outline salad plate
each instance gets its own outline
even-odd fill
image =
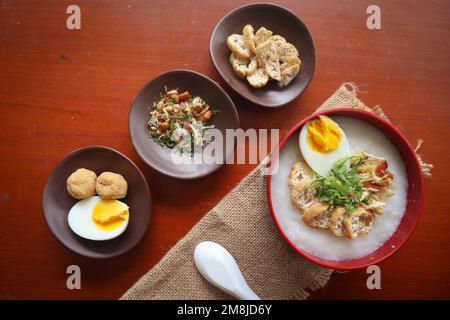
[[[195,158],[187,152],[182,153],[177,151],[175,147],[179,130],[181,130],[191,136],[194,144],[193,148],[203,147],[198,143],[201,139],[207,129],[215,129],[225,138],[227,129],[237,129],[239,125],[239,118],[235,107],[229,96],[216,82],[197,72],[188,70],[172,70],[159,75],[144,85],[135,98],[129,112],[129,132],[132,143],[136,151],[143,161],[155,170],[172,177],[184,179],[194,179],[210,174],[219,168],[232,155],[234,147],[234,141],[228,142],[233,145],[222,144],[221,156],[213,161]],[[169,98],[171,91],[177,91],[176,99]],[[189,99],[184,99],[183,94],[189,92]],[[197,103],[202,107],[196,114]],[[203,118],[210,110],[208,119]],[[162,105],[158,106],[159,102],[163,101]],[[197,125],[200,121],[204,124]]]

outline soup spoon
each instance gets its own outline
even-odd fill
[[[214,242],[206,241],[198,244],[195,249],[194,254],[194,262],[200,273],[207,281],[224,291],[238,299],[245,300],[260,300],[260,299],[247,284],[233,256],[222,246]]]

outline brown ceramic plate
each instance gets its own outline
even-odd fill
[[[221,19],[213,31],[210,40],[210,54],[213,63],[224,80],[237,92],[247,99],[259,105],[267,107],[278,107],[287,104],[299,96],[307,87],[312,79],[315,67],[315,47],[310,32],[304,23],[292,12],[282,7],[272,4],[250,4],[233,10]],[[227,37],[233,33],[242,34],[242,29],[247,24],[251,24],[256,31],[262,26],[284,37],[298,49],[302,63],[299,74],[287,87],[281,87],[277,81],[270,81],[265,87],[257,89],[250,86],[247,81],[236,76],[229,62],[229,58],[231,53],[226,44]]]
[[[162,173],[176,178],[189,179],[201,177],[211,173],[219,168],[232,154],[235,140],[231,141],[232,145],[223,145],[222,160],[210,164],[204,163],[194,163],[189,155],[175,154],[173,150],[159,144],[149,136],[148,122],[151,107],[154,101],[158,101],[166,86],[168,90],[179,88],[180,91],[188,90],[192,94],[199,96],[214,109],[219,111],[209,123],[222,132],[225,141],[225,129],[238,129],[239,123],[237,111],[232,101],[223,89],[212,80],[197,72],[186,70],[172,70],[159,75],[145,85],[136,96],[131,106],[129,114],[129,130],[132,143],[139,156],[151,167]],[[179,164],[182,161],[186,163]]]
[[[151,201],[149,188],[143,175],[136,165],[124,155],[113,149],[101,146],[90,146],[73,151],[59,163],[48,178],[43,194],[42,204],[45,219],[51,231],[58,240],[69,249],[81,255],[94,258],[107,258],[117,256],[124,253],[134,247],[143,237],[147,229],[151,212]],[[66,181],[69,175],[79,168],[86,168],[99,174],[105,171],[110,171],[118,173],[124,176],[128,183],[128,192],[126,197],[120,200],[129,206],[130,217],[128,226],[124,233],[114,239],[103,241],[94,241],[81,238],[72,231],[68,224],[68,213],[72,206],[78,201],[70,196],[66,188]]]

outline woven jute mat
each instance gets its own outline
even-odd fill
[[[208,283],[197,270],[194,264],[193,255],[196,245],[203,241],[214,241],[225,247],[235,258],[245,278],[252,289],[263,299],[306,299],[309,291],[313,291],[326,285],[329,280],[332,270],[315,265],[299,255],[286,244],[275,227],[269,212],[266,196],[265,176],[260,174],[261,164],[251,172],[191,229],[189,233],[183,238],[147,273],[124,294],[120,299],[230,299],[231,297]],[[346,82],[316,111],[337,108],[353,108],[367,110],[386,118],[380,108],[369,109],[356,95],[356,86]]]

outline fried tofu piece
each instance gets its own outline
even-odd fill
[[[344,207],[335,207],[331,212],[330,222],[329,227],[333,234],[339,237],[344,235],[344,226],[343,224],[345,216],[346,210]]]
[[[298,74],[300,69],[299,65],[295,64],[294,64],[284,69],[281,73],[281,81],[283,86],[287,86],[297,75]]]
[[[259,44],[256,48],[256,56],[258,64],[260,67],[264,68],[266,64],[269,60],[277,55],[277,46],[274,41],[269,40]]]
[[[255,36],[254,41],[256,46],[257,46],[266,41],[272,36],[273,32],[269,30],[264,27],[260,27],[255,34]]]
[[[247,75],[247,80],[253,88],[260,88],[266,85],[269,79],[269,77],[266,71],[262,68],[258,68],[254,73],[248,76]]]
[[[311,227],[323,229],[327,229],[329,226],[331,215],[328,204],[321,202],[315,202],[307,208],[302,215],[302,219],[304,223]]]
[[[228,48],[232,51],[235,56],[242,59],[248,59],[250,56],[250,51],[249,49],[245,44],[243,35],[233,34],[227,37],[227,44]]]
[[[373,213],[361,207],[357,207],[354,211],[347,215],[346,216],[343,221],[344,229],[344,235],[353,240],[358,238],[359,236],[366,235],[372,230],[375,218]]]
[[[298,51],[295,47],[295,46],[290,43],[284,43],[279,46],[277,50],[277,53],[279,57],[280,61],[285,62],[289,57],[294,56],[298,57],[299,55]]]
[[[296,161],[292,166],[289,174],[288,183],[290,187],[293,187],[301,183],[302,180],[306,180],[311,181],[313,176],[313,173],[311,169],[305,162],[301,161]]]
[[[232,67],[236,74],[240,77],[245,77],[251,75],[256,72],[257,66],[256,58],[252,57],[249,59],[242,59],[237,57],[232,54],[230,56],[230,63]]]
[[[256,50],[255,41],[254,29],[253,29],[252,25],[248,24],[243,29],[243,37],[245,45],[247,46],[252,54],[255,54]]]

